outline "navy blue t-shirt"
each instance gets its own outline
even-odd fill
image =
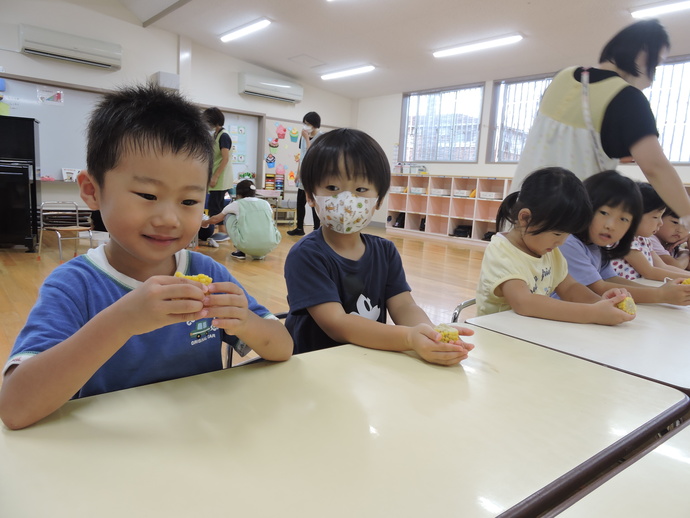
[[[365,318],[385,323],[387,315],[386,300],[411,289],[406,280],[400,256],[393,243],[380,237],[367,234],[360,234],[366,248],[363,257],[356,261],[343,258],[329,247],[319,228],[305,237],[292,247],[287,257],[284,269],[290,309],[285,325],[294,339],[294,353],[297,354],[342,345],[326,335],[308,313],[307,308],[329,302],[341,303],[346,313],[355,313]]]

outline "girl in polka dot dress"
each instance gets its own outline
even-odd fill
[[[652,248],[650,237],[655,234],[662,224],[662,217],[667,206],[649,183],[639,182],[638,186],[642,195],[644,213],[639,225],[629,253],[622,259],[612,260],[612,265],[617,275],[629,280],[644,278],[652,280],[663,281],[667,278],[680,278],[684,279],[688,277],[688,272],[684,270],[665,264]]]

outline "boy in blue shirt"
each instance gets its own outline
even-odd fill
[[[376,349],[396,351],[415,350],[425,361],[445,365],[454,365],[466,358],[473,346],[460,340],[445,344],[426,314],[415,302],[406,281],[401,259],[393,243],[380,237],[361,233],[384,198],[390,184],[390,166],[383,150],[369,135],[354,129],[332,130],[318,138],[304,157],[300,173],[308,204],[316,208],[322,225],[292,247],[286,260],[285,273],[290,311],[285,323],[295,342],[294,353],[301,353],[348,343]],[[471,330],[458,327],[459,333],[466,336],[473,334]],[[396,326],[386,325],[386,313],[390,315]]]
[[[78,176],[81,197],[91,209],[99,210],[110,235],[110,242],[56,268],[46,280],[24,329],[20,332],[6,366],[0,397],[0,417],[9,428],[23,428],[52,413],[72,397],[81,397],[221,369],[227,364],[227,343],[238,349],[250,347],[267,360],[279,361],[289,359],[294,345],[283,325],[240,286],[227,269],[206,256],[185,249],[200,228],[213,156],[213,143],[198,109],[178,94],[143,85],[106,95],[94,112],[88,127],[87,169]],[[187,275],[205,274],[214,280],[210,285],[172,275],[177,272]]]

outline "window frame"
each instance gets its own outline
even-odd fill
[[[514,165],[518,163],[519,159],[515,161],[499,161],[493,159],[496,135],[499,129],[496,118],[498,114],[499,98],[500,89],[502,84],[512,84],[523,83],[548,79],[552,80],[558,72],[547,73],[511,78],[498,79],[493,81],[488,133],[487,139],[488,143],[486,150],[485,164],[503,164]],[[540,97],[539,103],[542,101]]]
[[[482,138],[481,138],[485,99],[486,99],[486,82],[477,82],[468,84],[408,92],[403,93],[403,97],[399,141],[400,143],[398,151],[398,162],[403,163],[456,164],[478,164],[479,160]],[[472,89],[481,88],[481,100],[479,106],[479,115],[477,125],[476,157],[473,161],[443,160],[405,160],[407,144],[407,135],[409,104],[409,100],[411,96],[416,96],[446,93]]]
[[[647,99],[648,99],[659,135],[659,142],[665,155],[673,165],[687,166],[690,165],[690,154],[687,161],[681,161],[671,160],[670,155],[663,146],[662,137],[662,133],[659,121],[659,116],[651,102],[652,98],[651,94],[653,90],[654,81],[651,86],[642,91]],[[690,68],[690,54],[668,57],[665,61],[657,66],[655,76],[655,82],[659,72],[659,68],[669,65],[685,64]],[[688,142],[687,147],[690,147],[690,108],[686,112],[685,125],[688,133],[683,135]],[[682,90],[675,92],[676,99],[681,98]],[[690,85],[686,85],[686,89],[690,90]]]

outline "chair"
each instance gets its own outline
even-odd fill
[[[90,211],[86,210],[80,210],[77,202],[67,201],[48,201],[41,203],[39,210],[39,218],[40,226],[38,255],[37,260],[40,261],[41,255],[43,235],[46,230],[55,232],[58,239],[59,259],[61,264],[63,262],[62,251],[62,240],[74,240],[74,255],[76,258],[77,252],[77,243],[80,238],[79,232],[88,232],[90,247],[93,247],[93,237],[90,222]],[[72,233],[72,236],[64,236],[63,233]]]
[[[460,312],[464,309],[476,304],[476,299],[472,298],[463,302],[457,306],[453,312],[451,323],[457,323],[459,319]]]
[[[289,200],[279,199],[277,205],[273,209],[275,224],[280,224],[284,223],[296,225],[297,213],[296,202],[293,200]]]

